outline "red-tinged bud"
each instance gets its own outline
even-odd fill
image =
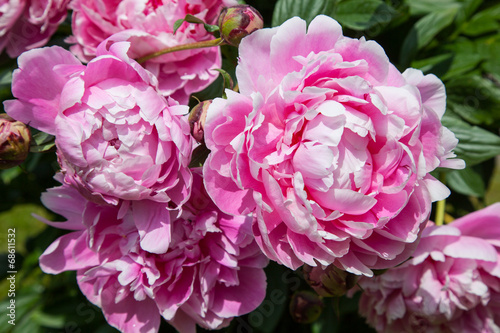
[[[344,295],[347,291],[355,286],[359,277],[348,272],[344,271],[333,265],[329,265],[324,269],[319,266],[313,267],[304,264],[303,269],[305,279],[312,288],[320,295],[326,297],[339,297]]]
[[[188,120],[189,120],[191,130],[191,134],[197,142],[204,143],[204,126],[207,114],[208,108],[212,102],[212,100],[208,100],[199,103],[190,111]]]
[[[219,17],[218,23],[222,39],[227,43],[234,46],[238,46],[243,38],[256,30],[263,28],[264,23],[261,14],[254,8],[248,5],[238,5],[236,6],[224,8]]]
[[[22,163],[26,159],[29,152],[31,135],[28,127],[23,123],[15,120],[6,114],[0,114],[0,169],[6,169],[14,167]]]
[[[295,322],[300,323],[306,324],[311,323],[317,320],[320,316],[323,309],[324,305],[320,297],[316,294],[312,292],[308,291],[298,291],[293,294],[290,303],[290,313],[292,317]]]

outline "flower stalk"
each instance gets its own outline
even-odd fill
[[[437,202],[436,205],[435,224],[439,226],[444,224],[445,206],[446,201],[445,199]]]
[[[144,56],[137,59],[137,62],[141,64],[149,60],[162,55],[174,52],[179,51],[194,49],[211,47],[224,45],[226,44],[220,37],[215,39],[206,41],[189,43],[175,46],[168,48],[163,49],[159,51]]]

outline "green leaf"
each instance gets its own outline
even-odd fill
[[[42,132],[40,132],[32,136],[30,151],[35,153],[46,152],[52,150],[55,146],[55,137],[52,135]]]
[[[193,15],[189,14],[187,14],[184,19],[186,22],[191,23],[200,24],[204,24],[205,22],[199,18]]]
[[[454,19],[458,9],[456,6],[443,11],[433,12],[419,19],[412,28],[411,28],[402,45],[400,57],[401,66],[408,66],[411,61],[414,57],[417,51],[429,44],[437,34],[450,25]]]
[[[442,120],[443,125],[453,132],[459,141],[457,146],[454,151],[458,157],[464,159],[468,167],[483,162],[500,154],[500,137],[488,131],[476,126],[472,126],[457,117],[450,116],[448,110]]]
[[[12,69],[8,68],[7,68],[0,70],[0,86],[6,86],[4,85],[10,86],[12,81],[12,73],[13,73]]]
[[[278,0],[273,13],[272,26],[276,26],[280,25],[287,20],[295,16],[298,16],[310,23],[315,16],[322,14],[332,16],[337,0]]]
[[[481,35],[487,33],[497,33],[500,29],[500,5],[496,5],[480,12],[474,15],[471,19],[464,27],[462,30],[463,33],[470,36],[476,36]]]
[[[17,167],[16,167],[0,171],[0,178],[2,182],[6,185],[9,185],[12,181],[23,173],[23,169],[19,166]]]
[[[214,25],[204,24],[204,27],[207,32],[213,33],[217,31],[219,31],[219,27],[218,25]]]
[[[64,316],[60,315],[53,315],[45,313],[38,309],[31,314],[30,320],[38,324],[38,325],[46,327],[55,329],[59,328],[63,328],[65,323],[65,319]]]
[[[482,69],[487,73],[494,73],[500,76],[500,63],[498,57],[500,53],[500,34],[494,34],[485,38],[477,39],[477,52],[482,55],[485,59],[485,61],[482,65]]]
[[[204,163],[208,156],[210,152],[210,150],[203,144],[195,148],[192,154],[192,158],[189,165],[189,168],[201,167]]]
[[[438,68],[444,64],[447,68],[443,71],[446,73],[453,59],[453,53],[444,53],[446,54],[441,54],[428,58],[416,60],[411,63],[411,67],[419,69],[426,73],[430,72],[435,74],[439,76],[436,72],[436,68]]]
[[[417,0],[419,1],[411,0],[407,0],[406,2],[410,8],[410,14],[415,16],[419,16],[437,12],[440,12],[452,9],[458,9],[461,5],[455,0]]]
[[[212,33],[219,30],[219,27],[216,25],[210,25],[205,23],[204,21],[197,17],[190,14],[188,14],[183,18],[185,19],[180,19],[175,22],[173,28],[173,34],[177,33],[176,32],[184,22],[192,23],[197,24],[203,24],[206,31]]]
[[[42,223],[32,216],[33,213],[46,218],[51,218],[52,216],[43,206],[34,204],[17,204],[9,210],[0,213],[0,219],[4,228],[15,228],[16,244],[17,251],[23,254],[26,254],[25,243],[27,239],[36,235],[47,227],[46,224]],[[5,250],[1,249],[0,252]],[[0,237],[1,240],[4,237]]]
[[[173,34],[175,34],[178,29],[179,29],[183,22],[185,22],[185,19],[179,19],[174,23],[173,30]]]
[[[354,30],[366,30],[377,25],[385,25],[391,21],[396,12],[393,8],[387,5],[382,0],[346,0],[339,3],[336,9],[334,17],[336,19],[344,26]]]
[[[223,69],[219,68],[217,69],[213,69],[220,73],[223,79],[224,85],[223,83],[224,91],[226,90],[224,89],[231,89],[231,91],[234,87],[234,83],[232,78],[230,74],[226,71]]]
[[[446,50],[449,50],[453,56],[451,61],[450,66],[445,74],[440,77],[444,80],[448,80],[456,76],[460,76],[474,69],[484,60],[484,56],[478,53],[477,50],[478,50],[477,43],[471,41],[467,39],[459,39],[453,43],[443,48]]]
[[[500,126],[500,88],[496,86],[494,82],[478,75],[470,75],[466,76],[459,76],[447,83],[448,107],[453,111],[472,124],[479,125]]]
[[[462,170],[455,170],[446,173],[446,184],[454,191],[464,195],[479,197],[484,197],[485,193],[485,184],[480,174],[476,172],[473,168],[468,167]]]

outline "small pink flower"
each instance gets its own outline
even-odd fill
[[[380,332],[493,332],[500,332],[500,202],[458,219],[449,225],[441,226],[430,225],[424,230],[420,243],[413,255],[413,259],[374,278],[363,278],[358,282],[363,290],[360,302],[360,313],[367,318],[368,322]]]
[[[255,212],[258,219],[253,228],[258,243],[268,257],[293,269],[305,263],[312,266],[335,264],[340,268],[356,274],[372,275],[371,268],[390,267],[406,259],[414,247],[422,225],[427,221],[432,201],[446,197],[450,191],[428,173],[438,167],[463,168],[463,160],[451,160],[457,141],[452,133],[442,126],[440,120],[445,110],[445,92],[443,83],[433,75],[424,76],[419,70],[410,69],[401,74],[389,61],[382,48],[376,42],[344,37],[340,25],[328,16],[317,16],[306,29],[305,21],[294,17],[278,28],[258,30],[242,40],[236,73],[241,93],[227,91],[227,99],[215,99],[209,108],[204,131],[206,144],[211,152],[204,166],[205,182],[210,196],[223,211],[234,214]]]
[[[105,0],[101,1],[85,0],[73,0],[70,5],[73,10],[73,20],[72,24],[73,36],[67,41],[74,44],[71,49],[82,61],[89,60],[95,56],[97,46],[108,37],[110,41],[130,41],[131,45],[129,56],[136,59],[169,47],[189,43],[209,40],[215,38],[200,24],[183,23],[177,32],[173,34],[174,23],[188,14],[193,15],[209,24],[216,24],[219,13],[223,6],[236,5],[236,0],[210,0],[206,1],[184,0],[177,1],[125,0]],[[144,66],[158,77],[160,91],[166,96],[170,96],[183,104],[187,104],[190,94],[202,90],[217,78],[218,73],[212,69],[221,67],[221,56],[218,48],[208,48],[182,51],[164,55],[145,62]]]
[[[168,250],[156,254],[145,251],[140,238],[141,231],[136,229],[137,221],[143,219],[156,223],[162,220],[162,214],[156,214],[152,220],[148,214],[149,207],[145,206],[138,209],[135,203],[125,208],[106,205],[100,206],[83,198],[70,186],[60,187],[46,193],[43,199],[47,207],[69,219],[60,226],[76,231],[58,238],[40,257],[40,265],[46,273],[56,274],[69,270],[77,270],[77,277],[80,288],[89,300],[101,308],[109,324],[126,333],[145,332],[157,332],[162,316],[180,332],[196,332],[196,324],[208,329],[217,329],[228,325],[233,317],[245,314],[255,309],[265,299],[266,279],[263,269],[268,260],[260,251],[253,238],[251,230],[252,216],[230,216],[219,211],[206,194],[200,174],[195,170],[192,197],[183,207],[181,216],[177,217],[178,212],[169,210],[164,206],[162,212],[171,215],[171,236]],[[161,205],[148,201],[142,204]],[[54,226],[58,226],[58,222],[47,222]],[[156,242],[163,241],[159,237]]]
[[[0,0],[0,52],[6,50],[8,55],[12,58],[19,56],[24,51],[45,45],[66,17],[68,11],[67,7],[69,0],[55,0],[51,1],[33,0]]]
[[[84,66],[69,52],[59,47],[53,47],[28,51],[19,57],[19,68],[14,72],[12,90],[17,100],[5,101],[5,109],[9,115],[47,133],[55,135],[59,159],[64,175],[64,182],[74,185],[89,199],[116,205],[121,200],[139,200],[148,199],[158,202],[170,202],[175,206],[182,204],[188,197],[192,177],[188,166],[195,143],[190,134],[190,129],[187,119],[188,107],[179,105],[172,99],[166,99],[158,93],[156,77],[127,56],[129,42],[115,43],[108,50],[103,43],[97,51],[97,57]]]

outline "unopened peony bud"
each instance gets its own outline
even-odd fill
[[[293,294],[290,304],[290,313],[292,317],[295,322],[307,324],[316,321],[320,316],[323,309],[324,305],[320,297],[316,294],[312,292],[306,291],[298,291]]]
[[[22,163],[27,157],[30,147],[30,141],[31,137],[29,128],[23,123],[15,120],[6,114],[0,114],[0,169],[6,169],[14,167]]]
[[[344,295],[347,291],[355,286],[359,276],[344,271],[333,265],[329,265],[324,270],[320,266],[312,267],[304,264],[303,269],[305,279],[312,288],[320,295],[326,297],[339,297]]]
[[[208,108],[212,102],[212,100],[208,100],[199,103],[190,111],[188,120],[189,120],[191,130],[191,134],[197,142],[204,142],[204,126],[207,114]]]
[[[219,17],[218,23],[222,39],[227,43],[234,46],[238,46],[243,38],[256,30],[263,28],[263,19],[260,13],[254,8],[248,5],[238,5],[236,6],[224,8]]]

